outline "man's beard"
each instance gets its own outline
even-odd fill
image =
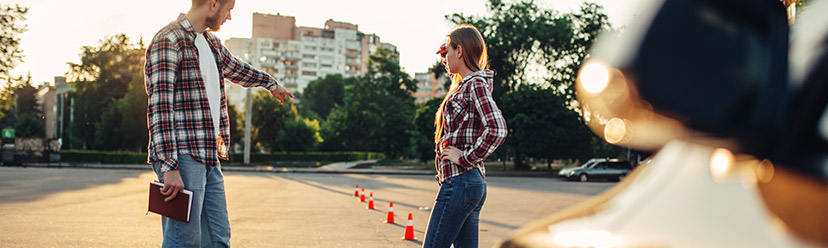
[[[220,11],[213,16],[207,17],[206,20],[206,25],[208,28],[208,30],[214,32],[219,31],[223,22],[219,20],[220,12]]]

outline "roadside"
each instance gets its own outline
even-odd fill
[[[261,165],[243,166],[237,163],[222,162],[222,171],[235,172],[293,173],[351,174],[382,175],[435,175],[433,163],[414,160],[358,160],[356,161],[334,162],[302,161],[283,161],[278,164],[270,165]],[[486,176],[491,177],[547,177],[552,178],[556,177],[559,170],[573,165],[558,163],[554,163],[550,166],[544,163],[529,162],[529,170],[516,170],[513,162],[486,161]],[[149,170],[150,166],[146,164],[114,164],[92,163],[76,163],[56,162],[54,163],[28,163],[17,165],[1,165],[5,167],[62,168],[71,169],[75,168],[96,169],[116,169],[139,170]]]

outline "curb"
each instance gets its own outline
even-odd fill
[[[308,168],[290,168],[282,167],[278,168],[262,167],[222,167],[222,171],[229,172],[243,172],[278,173],[305,173],[328,174],[356,174],[379,175],[435,175],[435,172],[430,171],[408,170],[378,169],[327,169],[323,170]],[[44,168],[71,169],[117,169],[140,170],[145,170],[150,171],[151,167],[148,165],[122,164],[81,164],[59,163],[30,163],[32,164],[10,165],[3,164],[2,167]]]

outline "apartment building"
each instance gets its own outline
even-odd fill
[[[387,48],[396,52],[396,46],[388,43],[383,43],[377,35],[361,33],[358,29],[358,25],[330,20],[326,21],[323,28],[305,27],[296,26],[294,17],[288,16],[254,13],[253,17],[252,38],[231,38],[225,41],[226,47],[235,55],[245,60],[253,66],[261,69],[275,77],[289,91],[301,93],[311,81],[329,74],[340,74],[344,76],[357,76],[367,72],[366,63],[369,56],[379,48]],[[229,83],[227,89],[227,98],[241,110],[245,92],[240,86]]]
[[[445,83],[448,77],[444,75],[439,78],[434,78],[434,73],[430,72],[423,72],[419,73],[415,73],[415,78],[418,87],[417,91],[413,93],[413,97],[415,97],[415,104],[422,104],[435,97],[444,97],[446,93],[445,89],[443,87],[444,81]]]

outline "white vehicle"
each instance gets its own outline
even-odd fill
[[[501,247],[828,247],[828,103],[828,14],[828,1],[812,1],[796,21],[793,35],[789,35],[789,26],[785,6],[778,0],[640,0],[640,6],[630,8],[643,12],[622,35],[604,35],[593,48],[590,59],[583,63],[576,85],[584,120],[593,132],[611,143],[640,150],[658,151],[645,165],[641,165],[613,189],[523,228],[502,243]]]

